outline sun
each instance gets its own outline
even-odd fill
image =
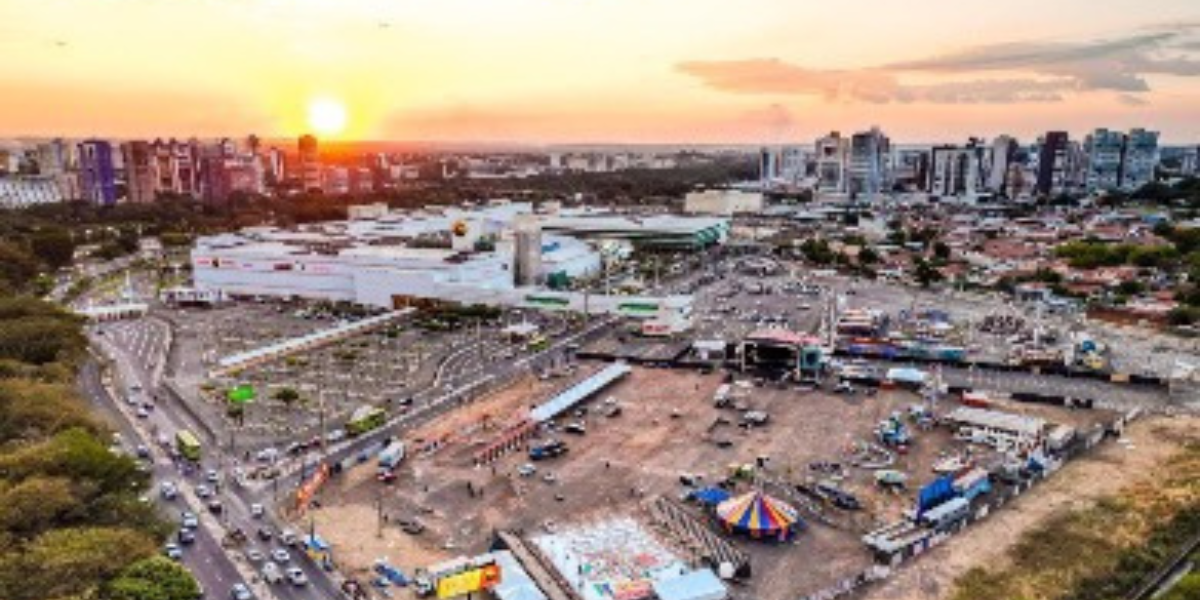
[[[308,121],[315,133],[325,136],[333,136],[339,134],[345,129],[347,118],[347,112],[343,104],[337,100],[328,98],[318,98],[310,102],[308,109]]]

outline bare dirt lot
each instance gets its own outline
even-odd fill
[[[1153,478],[1156,468],[1178,450],[1183,440],[1200,440],[1200,419],[1193,417],[1152,417],[1134,423],[1127,431],[1123,442],[1104,444],[1093,453],[1068,464],[1052,478],[1016,501],[1007,509],[980,523],[965,535],[958,536],[933,551],[931,555],[914,562],[867,596],[868,600],[930,600],[946,598],[952,594],[954,579],[973,567],[986,566],[995,568],[1003,565],[1009,551],[1022,533],[1059,512],[1074,510],[1140,482]]]
[[[329,485],[316,515],[318,528],[340,550],[341,563],[362,570],[384,555],[407,572],[450,556],[485,551],[495,529],[509,529],[535,533],[607,514],[623,514],[646,520],[646,503],[659,495],[677,499],[684,493],[680,475],[696,476],[711,485],[730,477],[731,467],[764,463],[755,480],[786,501],[800,502],[792,483],[814,482],[820,476],[809,467],[814,461],[848,462],[848,450],[860,441],[872,440],[876,424],[896,412],[903,414],[920,399],[902,390],[884,390],[875,395],[839,396],[817,391],[734,385],[734,408],[717,409],[712,401],[723,377],[685,371],[635,368],[629,376],[593,397],[585,414],[560,416],[557,431],[540,433],[533,444],[553,437],[569,444],[566,456],[531,463],[522,447],[488,466],[476,467],[472,460],[477,450],[494,440],[514,412],[542,401],[599,367],[584,364],[572,379],[527,380],[449,415],[405,439],[449,439],[447,446],[432,455],[411,454],[391,487],[375,482],[373,466],[363,466]],[[864,510],[852,513],[827,506],[821,511],[833,525],[820,523],[804,505],[798,506],[807,525],[791,544],[767,544],[733,536],[728,538],[750,554],[754,577],[734,592],[737,597],[770,600],[796,597],[866,568],[872,559],[860,540],[861,533],[883,522],[892,521],[913,504],[916,488],[933,479],[932,465],[947,452],[963,449],[946,429],[923,430],[902,415],[916,442],[889,467],[910,475],[908,492],[891,493],[875,488],[873,470],[846,467],[836,484],[861,500]],[[1081,427],[1098,417],[1093,413],[1043,414]],[[770,418],[764,426],[740,427],[744,411],[764,411]],[[426,527],[421,534],[404,534],[396,524],[416,518]],[[572,434],[561,430],[566,423],[583,420],[587,434]],[[600,416],[610,397],[622,407],[619,416]],[[736,494],[754,489],[749,477],[734,481]],[[388,519],[379,538],[377,506]],[[526,463],[537,467],[534,475],[518,473]],[[690,509],[701,521],[711,518],[701,509]],[[1027,412],[1055,412],[1046,408],[1022,408]]]

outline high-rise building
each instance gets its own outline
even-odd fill
[[[1084,143],[1084,151],[1087,157],[1086,186],[1089,191],[1106,190],[1115,190],[1122,186],[1125,165],[1126,137],[1122,133],[1101,128],[1089,134]]]
[[[542,247],[542,238],[541,225],[535,218],[527,217],[519,217],[514,222],[513,234],[514,238],[514,285],[519,286],[529,286],[538,285],[541,271]]]
[[[1200,147],[1192,146],[1184,150],[1180,158],[1180,174],[1187,176],[1194,176],[1200,173]]]
[[[156,178],[154,154],[150,144],[144,141],[131,141],[121,144],[125,176],[127,200],[134,203],[146,203],[153,202],[156,196]]]
[[[154,157],[155,193],[200,198],[200,184],[199,180],[200,158],[199,143],[194,140],[187,142],[182,142],[172,139],[167,141],[155,140],[151,146]]]
[[[273,147],[268,150],[266,157],[265,174],[265,178],[268,183],[272,185],[278,185],[286,180],[286,158],[284,150]]]
[[[927,189],[930,173],[931,149],[924,147],[906,147],[896,149],[892,160],[893,168],[893,185],[897,188],[904,191],[922,191]]]
[[[1000,135],[993,141],[991,149],[991,163],[988,168],[988,174],[987,189],[993,193],[1006,197],[1013,197],[1010,193],[1008,184],[1011,180],[1010,169],[1017,168],[1016,159],[1019,147],[1015,138],[1007,135]]]
[[[818,139],[815,144],[815,173],[817,180],[817,189],[824,192],[841,193],[846,192],[847,178],[847,167],[849,148],[849,140],[841,136],[839,132],[835,131],[828,135]]]
[[[890,183],[890,139],[877,127],[873,127],[870,131],[853,134],[850,141],[848,171],[848,191],[853,195],[873,196],[888,190]]]
[[[765,186],[770,182],[778,178],[778,160],[775,152],[768,148],[762,147],[759,153],[759,165],[760,183]]]
[[[965,147],[953,146],[940,146],[933,148],[931,155],[931,173],[929,191],[932,195],[940,197],[973,197],[986,190],[987,170],[991,160],[991,148],[984,144],[982,140],[971,139]]]
[[[1036,191],[1043,196],[1055,195],[1067,192],[1070,188],[1069,181],[1071,167],[1069,163],[1071,159],[1070,142],[1067,132],[1061,131],[1050,131],[1040,141],[1038,151],[1038,169]]]
[[[779,177],[784,180],[790,183],[797,183],[805,176],[806,164],[806,158],[803,148],[796,146],[786,146],[781,149],[780,158]]]
[[[79,178],[81,195],[83,199],[100,205],[109,206],[116,203],[116,171],[112,146],[108,141],[93,139],[83,141],[79,145]]]
[[[322,171],[322,181],[319,187],[326,195],[344,195],[350,193],[350,174],[348,168],[341,166],[332,165],[325,167]]]
[[[72,200],[81,198],[78,173],[77,147],[61,139],[56,139],[39,144],[37,150],[39,173],[54,180],[59,196],[63,199]]]
[[[320,191],[323,187],[322,171],[319,159],[317,138],[311,135],[304,135],[299,138],[298,145],[300,176],[303,191]]]
[[[1124,169],[1121,186],[1125,190],[1135,190],[1153,181],[1160,160],[1159,139],[1159,132],[1146,130],[1141,128],[1135,128],[1129,132],[1126,138]]]

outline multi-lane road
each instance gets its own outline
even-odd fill
[[[193,428],[187,416],[167,402],[155,402],[168,346],[169,331],[163,323],[147,319],[102,325],[89,331],[93,345],[109,362],[110,372],[107,382],[93,362],[81,372],[81,389],[90,401],[111,417],[130,453],[140,445],[151,451],[148,461],[155,482],[150,499],[162,505],[165,516],[178,524],[182,510],[190,510],[201,518],[195,543],[183,547],[183,560],[207,592],[209,598],[225,598],[236,583],[248,583],[258,597],[302,600],[342,596],[330,578],[298,548],[288,548],[291,559],[287,566],[301,567],[310,583],[295,587],[285,581],[269,586],[258,578],[263,563],[251,563],[246,552],[253,547],[265,555],[282,544],[278,539],[279,526],[271,512],[270,498],[260,489],[237,487],[231,474],[238,466],[236,457],[220,456],[218,449],[205,447],[203,464],[191,465],[173,458],[170,449],[176,431]],[[208,510],[206,501],[197,497],[196,490],[200,484],[214,489],[224,508],[218,515]],[[248,533],[247,543],[223,546],[220,540],[237,527]],[[174,501],[163,500],[158,489],[164,480],[177,484],[181,494]],[[270,542],[261,542],[255,534],[263,526],[275,533]],[[268,512],[261,518],[252,517],[250,506],[261,503]],[[218,472],[218,484],[205,481],[209,470]],[[140,414],[138,408],[148,405],[156,407]]]

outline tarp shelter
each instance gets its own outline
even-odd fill
[[[792,538],[800,521],[798,514],[794,508],[783,502],[766,495],[758,490],[726,501],[717,506],[717,515],[727,530],[748,535],[756,539],[776,539],[782,541]]]
[[[725,586],[710,569],[699,569],[674,578],[658,581],[653,584],[653,590],[658,600],[725,600],[728,596],[728,592]]]
[[[227,398],[230,402],[242,404],[253,401],[256,397],[256,390],[252,385],[246,384],[242,384],[227,391]]]
[[[886,374],[886,379],[898,383],[904,384],[923,385],[926,381],[928,377],[927,373],[918,369],[910,368],[890,368]]]
[[[499,600],[546,600],[546,596],[537,586],[525,570],[515,558],[509,550],[492,552],[501,573],[501,581],[491,590]]]
[[[310,550],[321,552],[329,551],[330,545],[322,538],[319,535],[313,534],[311,535],[305,536],[304,540],[306,547]]]
[[[720,488],[711,487],[694,491],[692,497],[699,502],[705,505],[712,506],[716,506],[730,499],[731,495],[728,491]]]

